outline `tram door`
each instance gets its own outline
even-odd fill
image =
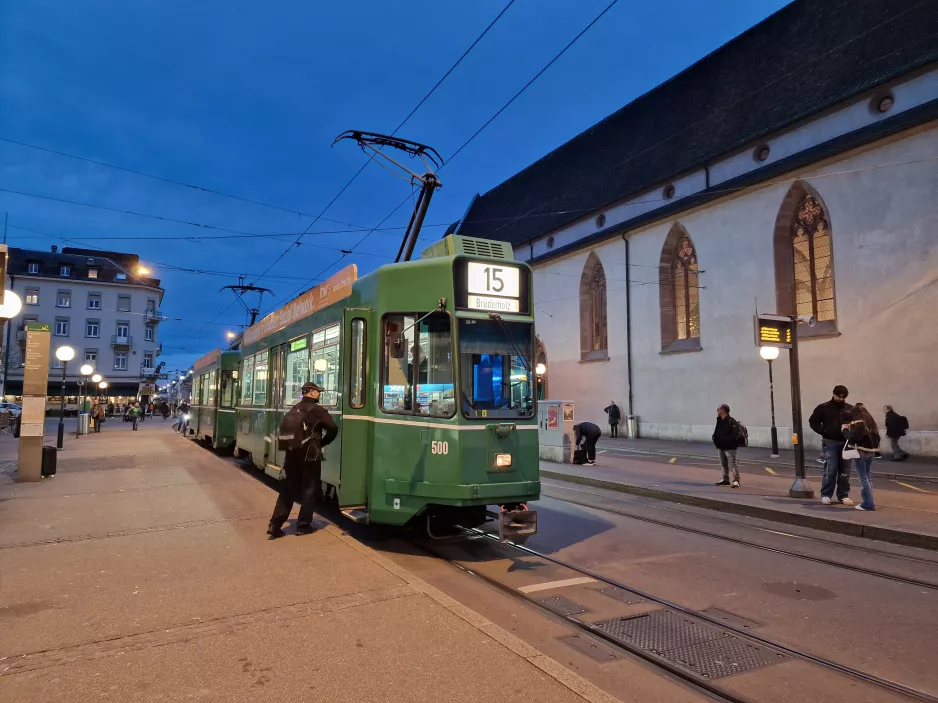
[[[346,371],[342,376],[343,387],[340,393],[343,414],[339,439],[341,443],[341,463],[338,477],[330,475],[333,468],[326,463],[323,468],[323,480],[339,488],[338,495],[340,506],[346,507],[366,506],[372,459],[371,453],[373,422],[369,422],[373,417],[376,401],[374,394],[377,387],[373,378],[369,378],[369,347],[379,348],[380,333],[373,329],[371,309],[351,309],[344,310],[343,361]]]
[[[282,469],[284,464],[284,451],[277,449],[277,438],[281,422],[285,413],[289,408],[285,407],[287,401],[284,397],[284,384],[286,356],[286,345],[281,345],[271,350],[270,369],[270,385],[267,435],[271,440],[268,446],[268,462]]]

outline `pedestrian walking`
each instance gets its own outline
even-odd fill
[[[621,410],[614,400],[603,410],[608,415],[608,420],[610,427],[610,436],[614,438],[618,437],[618,427],[621,417]]]
[[[275,539],[284,536],[282,526],[289,516],[295,501],[301,504],[296,526],[296,535],[310,534],[315,531],[312,522],[314,508],[321,500],[321,464],[324,448],[334,440],[338,432],[338,426],[329,414],[318,402],[323,388],[313,382],[307,382],[301,388],[302,398],[284,417],[278,433],[278,448],[285,450],[284,470],[285,476],[280,485],[279,493],[267,532],[269,539]]]
[[[737,489],[740,485],[740,479],[738,467],[737,451],[740,444],[741,429],[739,423],[730,414],[730,408],[727,404],[723,404],[717,408],[717,419],[712,439],[715,446],[718,450],[722,469],[722,480],[715,485],[722,486],[731,486]],[[732,468],[732,483],[730,479],[730,468]]]
[[[899,439],[906,434],[909,427],[909,423],[907,418],[898,414],[891,405],[885,405],[883,409],[885,414],[885,418],[886,436],[889,438],[892,451],[892,461],[906,461],[911,455],[904,451],[899,444]]]
[[[106,418],[106,406],[100,403],[95,405],[93,415],[95,422],[95,433],[99,433]]]
[[[138,431],[138,423],[140,420],[143,413],[142,409],[140,406],[139,402],[135,402],[133,406],[129,412],[131,416],[132,427],[132,431]]]
[[[863,404],[858,402],[853,406],[845,432],[847,439],[845,446],[845,452],[851,448],[855,449],[859,455],[852,460],[856,467],[861,489],[861,503],[856,506],[856,510],[869,511],[875,510],[871,478],[871,472],[873,459],[879,448],[880,438],[876,422]]]
[[[830,505],[835,502],[850,506],[854,503],[849,497],[850,485],[850,475],[852,460],[843,457],[845,439],[844,430],[854,406],[846,403],[848,389],[842,385],[838,385],[833,388],[831,400],[816,407],[809,418],[809,424],[812,430],[822,437],[822,445],[825,462],[821,490],[821,504]]]
[[[581,442],[585,443],[585,447],[588,465],[595,465],[596,451],[596,445],[602,433],[600,428],[593,423],[587,422],[582,422],[573,426],[575,434],[575,447],[579,449]]]

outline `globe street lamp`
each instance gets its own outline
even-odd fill
[[[67,363],[73,359],[75,355],[75,349],[69,346],[65,345],[56,349],[55,355],[56,359],[62,362],[62,375],[61,392],[60,415],[57,438],[57,449],[62,449],[64,441],[64,428],[65,396]]]
[[[16,293],[7,289],[3,296],[3,302],[0,306],[0,320],[5,321],[10,321],[19,314],[22,309],[22,301]],[[12,324],[8,322],[6,333],[6,341],[3,348],[3,355],[4,359],[3,370],[3,381],[0,385],[4,394],[6,389],[8,363],[8,357],[11,340],[11,336]]]
[[[87,377],[93,373],[94,369],[90,364],[85,363],[80,368],[80,373],[81,377],[77,382],[79,389],[79,409],[76,428],[76,439],[80,436],[81,432],[82,418],[84,410],[84,395],[83,390]]]
[[[770,458],[779,458],[777,433],[774,402],[774,388],[772,362],[779,357],[779,350],[777,347],[763,346],[760,349],[760,356],[768,362],[769,366],[770,399],[771,419],[771,451]]]

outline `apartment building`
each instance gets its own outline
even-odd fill
[[[52,333],[52,353],[50,357],[49,395],[58,396],[61,388],[62,363],[55,359],[54,350],[64,344],[75,348],[75,356],[66,369],[66,395],[76,394],[80,367],[87,363],[108,382],[107,395],[112,398],[128,398],[137,396],[142,384],[152,384],[157,380],[161,347],[158,336],[159,308],[164,293],[159,280],[150,277],[135,254],[52,246],[49,251],[9,248],[7,289],[16,292],[23,301],[22,313],[13,321],[4,362],[6,372],[5,397],[19,396],[22,392],[25,339],[24,325],[31,321],[49,323]]]

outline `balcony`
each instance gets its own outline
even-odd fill
[[[164,318],[159,310],[149,310],[149,309],[144,312],[145,321],[148,323],[159,322]]]
[[[155,351],[155,356],[160,356],[162,352],[162,343],[159,343]]]
[[[128,335],[115,335],[117,334],[111,336],[111,343],[112,347],[130,347],[133,342],[133,337]]]

